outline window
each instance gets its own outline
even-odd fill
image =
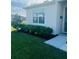
[[[44,17],[39,17],[39,23],[44,23]]]
[[[44,24],[44,19],[45,21],[44,17],[44,13],[37,13],[33,15],[33,23],[39,23]]]

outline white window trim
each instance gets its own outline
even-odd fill
[[[44,13],[41,12],[41,13],[33,13],[33,24],[34,23],[44,24],[45,22],[45,16]],[[42,14],[42,16],[44,19],[43,20],[44,22],[42,23],[39,22],[40,20],[39,19],[40,16],[38,15]],[[34,22],[34,17],[37,17],[38,19],[37,18],[38,22],[37,22]],[[34,15],[35,14],[35,16]]]

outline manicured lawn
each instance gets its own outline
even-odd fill
[[[12,32],[11,39],[11,58],[14,59],[67,59],[67,53],[65,52],[50,46],[44,43],[45,40],[31,35],[23,33],[17,32]]]

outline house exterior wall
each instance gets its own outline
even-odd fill
[[[26,8],[27,15],[26,13],[27,18],[26,16],[27,20],[26,18],[27,24],[37,25],[40,25],[50,27],[54,30],[54,34],[58,34],[62,32],[62,20],[64,19],[60,19],[60,16],[63,16],[63,8],[62,4],[61,4],[57,2],[53,3],[49,5],[38,7],[27,9]],[[35,13],[39,13],[40,12],[44,12],[45,14],[45,23],[43,24],[37,23],[33,23],[33,14]]]
[[[64,16],[64,9],[67,4],[67,2],[59,2],[55,3],[57,4],[57,17],[56,21],[57,19],[56,24],[56,26],[57,30],[56,28],[57,33],[63,33],[63,28]],[[62,17],[62,18],[61,19],[61,17]]]
[[[57,12],[56,15],[57,13],[56,22],[56,33],[62,33],[62,27],[63,23],[62,25],[63,21],[63,6],[59,3],[57,1],[56,6],[57,4],[57,10],[56,8]],[[62,18],[61,19],[61,17],[62,17]]]
[[[36,25],[40,25],[50,27],[54,30],[54,33],[56,33],[56,5],[54,4],[50,5],[34,8],[30,9],[28,9],[26,10],[27,14],[26,17],[27,15],[27,20],[26,20],[28,24]],[[45,16],[45,23],[43,24],[37,23],[33,23],[33,13],[39,13],[40,12],[44,12]],[[50,12],[49,13],[49,11],[50,11]]]

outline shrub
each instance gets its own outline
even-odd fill
[[[28,29],[27,29],[25,24],[19,24],[17,28],[18,31],[24,32],[28,32]],[[20,29],[19,30],[19,28],[20,28]]]
[[[36,25],[21,25],[23,24],[19,25],[19,28],[21,28],[21,31],[25,31],[29,33],[31,33],[37,35],[47,35],[52,33],[53,31],[51,28],[42,26]]]

